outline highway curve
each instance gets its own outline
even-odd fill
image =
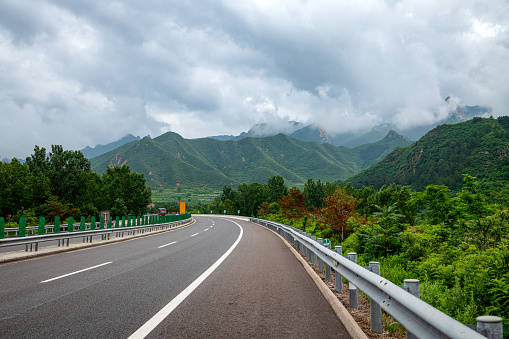
[[[346,330],[304,269],[281,239],[268,230],[247,221],[195,215],[197,222],[189,227],[113,244],[0,265],[0,338],[243,338],[348,338]]]

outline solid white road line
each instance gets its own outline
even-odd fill
[[[239,236],[233,245],[229,248],[227,252],[222,256],[208,269],[192,283],[157,313],[127,339],[140,339],[144,338],[159,324],[183,301],[226,259],[239,243],[243,235],[243,229],[237,222],[229,220],[234,223],[240,228],[240,232]]]
[[[158,247],[158,248],[162,248],[176,243],[178,241],[174,241],[174,242],[169,243]]]
[[[111,262],[107,262],[105,263],[91,267],[77,271],[70,273],[57,277],[42,281],[41,282],[41,283],[45,283],[48,282],[62,278],[79,273],[96,268],[109,264],[113,263]]]
[[[190,236],[193,237],[199,234],[200,233],[196,233],[192,235]]]

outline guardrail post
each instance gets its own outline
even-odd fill
[[[72,232],[74,231],[73,226],[73,221],[74,223],[73,217],[69,216],[71,217],[68,217],[68,221],[67,232]]]
[[[371,326],[371,330],[376,333],[382,333],[382,317],[381,308],[372,298],[370,301],[370,308]],[[378,262],[369,262],[369,266],[371,270],[371,272],[380,275],[380,263]]]
[[[84,216],[83,215],[80,219],[80,231],[84,231],[86,230],[86,226],[85,221],[86,221]]]
[[[0,217],[0,239],[3,239],[5,235],[5,231],[4,224],[5,226],[4,222],[5,223],[4,217]]]
[[[129,229],[131,226],[131,218],[129,215],[127,218],[127,225],[126,225]]]
[[[126,224],[125,223],[125,218],[126,220],[125,216],[122,216],[122,219],[121,228],[124,228]]]
[[[415,279],[406,279],[404,280],[404,284],[403,286],[406,291],[412,295],[418,298],[420,298],[419,280]],[[406,338],[409,339],[417,339],[418,337],[412,333],[407,330],[406,333]]]
[[[91,224],[90,228],[91,230],[95,230],[96,228],[95,216],[92,216],[91,219]]]
[[[335,271],[335,290],[340,293],[342,293],[342,276],[339,272]],[[342,256],[342,246],[335,246],[335,252]]]
[[[418,298],[420,298],[420,294],[419,281],[418,279],[405,279],[404,282],[404,289],[408,291],[409,293]]]
[[[490,339],[503,339],[503,322],[502,324],[503,319],[499,317],[493,316],[481,316],[476,318],[477,322],[477,331],[484,331],[485,336]]]
[[[315,252],[313,250],[312,253],[312,262],[313,266],[317,266],[317,256]],[[316,243],[317,238],[316,236],[312,235],[311,237]]]
[[[324,263],[325,277],[325,278],[327,281],[331,281],[332,280],[331,275],[331,267],[326,263]],[[331,242],[328,242],[326,246],[329,249],[331,249]]]
[[[26,235],[26,218],[24,217],[20,217],[19,224],[19,233],[18,231],[19,237],[25,237]]]
[[[319,272],[322,273],[324,272],[323,262],[321,258],[317,256],[318,266]],[[317,242],[321,245],[323,245],[323,239],[321,238],[317,238]]]
[[[350,281],[349,282],[349,306],[352,308],[357,308],[358,306],[358,291],[356,286]],[[348,259],[353,262],[357,264],[357,253],[353,252],[349,252],[351,253],[348,253]]]
[[[118,216],[115,218],[115,228],[119,228],[120,224],[119,226],[119,220],[120,220]]]
[[[99,229],[102,229],[100,230],[104,229],[104,217],[100,217],[99,225]]]

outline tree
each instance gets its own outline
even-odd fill
[[[308,178],[307,182],[304,186],[304,193],[306,197],[306,205],[310,210],[314,208],[320,208],[325,206],[324,198],[327,197],[324,185],[319,178],[316,183],[312,178]]]
[[[381,187],[379,191],[367,197],[367,204],[370,208],[368,215],[377,212],[376,206],[390,206],[395,204],[398,210],[404,217],[404,222],[412,224],[415,218],[415,207],[408,204],[408,202],[411,198],[411,193],[409,188],[405,186],[401,186],[393,183],[388,186],[385,185]],[[357,196],[355,197],[359,198],[361,197]]]
[[[84,157],[81,151],[77,151],[63,150],[62,145],[52,145],[52,150],[49,154],[48,175],[47,175],[51,182],[52,194],[58,196],[63,203],[71,203],[77,206],[81,206],[87,193],[87,182],[91,167],[90,161]]]
[[[284,183],[284,179],[282,176],[278,175],[274,175],[268,179],[268,183],[267,184],[269,191],[269,203],[275,202],[279,199],[280,199],[285,195],[288,193],[288,189],[286,185]]]
[[[389,255],[397,252],[400,242],[399,233],[404,229],[399,221],[399,220],[405,217],[404,215],[397,213],[397,204],[395,203],[390,206],[383,206],[381,207],[377,205],[373,206],[378,210],[374,214],[376,220],[374,224],[372,237],[367,242],[367,246],[378,247],[378,251],[374,250],[374,256],[382,255],[383,256]]]
[[[248,216],[257,216],[258,209],[262,202],[267,201],[269,195],[268,191],[268,187],[259,183],[252,183],[248,185],[246,184],[241,184],[238,189],[237,209],[240,209],[242,214]]]
[[[223,213],[222,206],[222,202],[220,197],[214,197],[212,200],[211,205],[210,203],[209,208],[212,212],[210,213],[217,214],[221,214]]]
[[[75,217],[79,210],[75,208],[70,204],[64,204],[60,202],[56,196],[51,196],[44,205],[41,206],[40,209],[42,213],[46,218],[48,222],[53,222],[54,218],[57,216],[61,217],[63,220],[71,216]]]
[[[224,185],[223,190],[223,191],[220,197],[222,202],[223,202],[228,199],[232,201],[235,201],[235,194],[236,192],[232,189],[231,185]]]
[[[487,203],[482,195],[477,188],[478,184],[475,177],[465,174],[464,175],[464,184],[462,190],[458,193],[457,197],[457,201],[459,201],[458,209],[460,213],[460,215],[466,219],[475,219],[479,220],[483,218],[487,215],[488,211]]]
[[[359,204],[360,200],[350,196],[346,192],[343,188],[339,188],[331,195],[325,199],[326,206],[318,210],[316,214],[321,223],[327,225],[336,232],[340,232],[342,241],[345,239],[345,232],[349,232],[348,226],[348,222],[350,218],[359,214],[355,210],[356,206]]]
[[[42,177],[46,177],[49,181],[51,191],[51,195],[57,196],[62,203],[69,203],[77,206],[81,206],[87,193],[87,182],[91,169],[90,161],[84,157],[81,151],[76,151],[64,150],[61,145],[52,145],[52,149],[48,157],[46,154],[46,149],[36,145],[34,148],[34,154],[26,158],[25,164],[38,183],[45,185],[42,180]]]
[[[226,214],[231,215],[237,214],[235,212],[234,204],[232,200],[228,199],[226,199],[223,203],[223,214],[225,209],[226,210]]]
[[[127,216],[128,214],[128,210],[126,205],[123,199],[119,198],[116,198],[114,203],[110,210],[110,215],[113,217],[117,217]]]
[[[26,158],[25,165],[27,166],[31,173],[36,174],[41,174],[47,177],[49,176],[49,160],[46,154],[46,148],[39,148],[39,146],[35,145],[34,152],[31,156]]]
[[[10,163],[0,163],[0,216],[14,215],[19,209],[32,207],[31,191],[30,186],[31,175],[28,169],[20,163],[15,157]]]
[[[258,216],[260,216],[264,217],[277,212],[276,205],[277,207],[277,203],[273,203],[269,204],[268,202],[263,202],[258,209]]]
[[[453,200],[449,196],[449,189],[444,185],[428,185],[424,192],[413,193],[410,204],[414,206],[419,204],[427,207],[428,216],[427,217],[429,223],[434,225],[442,223],[450,225],[455,221]]]
[[[107,208],[111,208],[117,201],[117,199],[122,199],[127,209],[126,214],[128,213],[132,215],[140,215],[144,213],[151,201],[151,189],[146,185],[146,181],[143,174],[139,174],[130,170],[128,165],[121,166],[109,167],[101,177],[105,195]]]
[[[278,203],[281,207],[281,212],[285,218],[291,218],[293,223],[296,218],[300,218],[306,214],[307,208],[305,202],[306,196],[302,193],[301,193],[299,189],[293,187],[289,189],[287,196],[284,196],[280,199],[278,199]]]

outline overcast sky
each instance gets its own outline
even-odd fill
[[[369,128],[381,123],[392,122],[403,128],[444,119],[455,104],[491,106],[494,116],[509,115],[509,0],[421,0],[239,1],[170,1],[166,0],[122,1],[45,1],[1,0],[0,8],[0,158],[25,157],[33,153],[34,144],[49,149],[52,144],[64,145],[64,149],[80,149],[88,145],[105,144],[129,134],[154,137],[171,130],[187,138],[224,134],[238,135],[256,123],[269,122],[275,124],[290,120],[324,125],[330,134]],[[448,104],[444,100],[448,95],[453,98]]]

